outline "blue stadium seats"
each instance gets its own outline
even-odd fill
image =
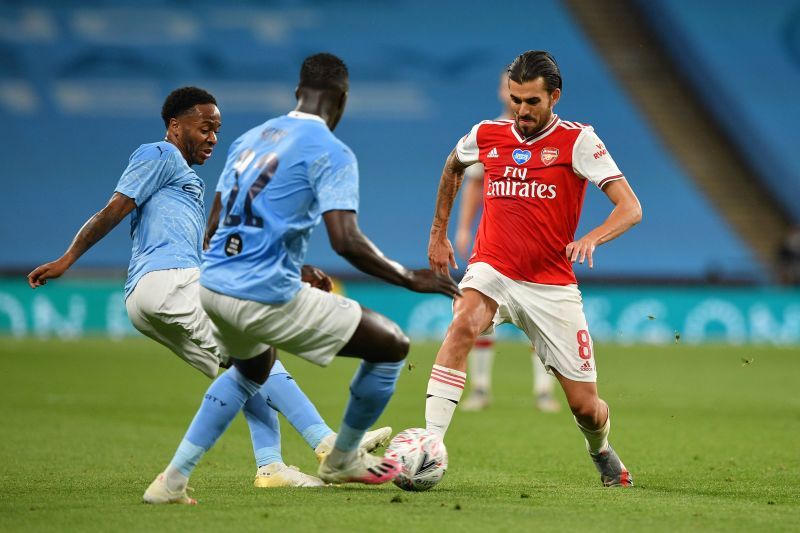
[[[222,139],[213,159],[197,171],[205,178],[210,201],[227,148],[238,134],[269,117],[290,110],[300,61],[307,55],[324,49],[343,56],[351,70],[351,100],[337,134],[355,150],[361,168],[361,226],[388,255],[412,266],[425,266],[428,233],[440,171],[446,155],[475,122],[496,116],[500,110],[495,96],[498,73],[519,53],[528,49],[550,49],[561,63],[566,89],[557,110],[564,119],[592,123],[637,191],[644,207],[644,221],[638,228],[598,252],[594,274],[608,276],[703,278],[711,273],[727,276],[764,276],[761,267],[664,148],[559,1],[546,0],[524,8],[517,3],[419,2],[280,2],[267,8],[256,2],[226,6],[216,2],[101,2],[85,8],[76,3],[49,2],[0,8],[0,109],[4,110],[2,223],[0,227],[0,268],[26,267],[58,256],[86,218],[106,202],[131,152],[140,144],[160,139],[164,133],[159,114],[163,97],[176,86],[195,83],[216,93],[223,115]],[[117,229],[78,264],[86,266],[125,267],[130,245],[126,229]],[[309,260],[333,272],[353,272],[329,248],[323,227],[313,238]],[[602,193],[592,189],[587,195],[582,228],[601,222],[611,207]]]
[[[756,170],[773,196],[796,222],[800,223],[800,168],[794,158],[797,147],[795,128],[800,121],[800,5],[794,0],[771,0],[765,3],[751,2],[744,0],[709,0],[693,3],[690,10],[680,0],[641,0],[640,5],[659,31],[660,38],[693,87]]]

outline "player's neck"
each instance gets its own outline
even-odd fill
[[[308,99],[304,98],[299,101],[294,111],[319,116],[332,130],[331,126],[332,118],[334,115],[330,108],[331,108],[330,104],[324,99]]]
[[[188,155],[184,147],[181,146],[171,135],[167,134],[164,139],[164,141],[168,142],[176,147],[179,151],[189,167],[193,165],[189,161]]]

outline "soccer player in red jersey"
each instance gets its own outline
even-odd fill
[[[480,334],[508,321],[526,332],[543,363],[558,379],[604,486],[632,486],[632,477],[608,442],[610,426],[609,407],[598,395],[593,347],[572,265],[576,261],[592,268],[596,247],[618,237],[642,219],[640,203],[601,140],[588,125],[562,120],[552,112],[561,95],[562,81],[558,65],[548,52],[530,51],[520,54],[508,68],[510,97],[513,103],[513,120],[484,121],[474,126],[449,155],[442,173],[428,250],[432,270],[447,274],[449,266],[457,267],[447,229],[453,202],[467,166],[479,161],[485,165],[483,213],[468,267],[460,286],[463,296],[454,301],[454,316],[435,361],[427,391],[426,428],[444,436],[463,391],[468,352]],[[574,238],[588,181],[606,193],[615,207],[604,222],[579,239]]]
[[[478,411],[488,408],[491,402],[492,372],[495,338],[494,334],[486,334],[479,337],[469,355],[470,393],[459,405],[464,411]],[[458,223],[455,240],[456,253],[466,259],[472,240],[472,225],[483,199],[484,167],[482,163],[475,163],[464,170],[464,183],[459,211]],[[542,412],[553,413],[560,411],[561,405],[554,396],[555,378],[549,374],[537,354],[533,350],[531,357],[533,372],[533,390],[536,408]],[[514,111],[508,88],[508,74],[505,70],[500,77],[497,97],[504,107],[500,119],[509,119],[513,117]]]

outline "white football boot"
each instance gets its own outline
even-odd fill
[[[342,465],[335,465],[329,464],[330,454],[323,459],[318,470],[319,477],[325,482],[334,484],[349,483],[380,484],[388,482],[395,478],[402,470],[401,464],[394,460],[372,455],[366,452],[364,448],[359,448],[350,462]]]
[[[388,426],[379,428],[375,430],[366,432],[360,443],[360,448],[367,452],[371,452],[381,446],[387,445],[391,438],[392,428]],[[320,464],[326,456],[330,453],[334,446],[337,434],[333,433],[322,439],[314,451]]]
[[[254,481],[254,486],[260,488],[299,487],[318,487],[325,486],[324,482],[318,478],[301,472],[296,466],[289,466],[281,462],[276,462],[259,468]]]
[[[187,486],[180,490],[170,490],[167,485],[165,473],[161,473],[157,477],[148,487],[143,496],[143,502],[150,504],[177,504],[196,505],[198,501],[188,496],[187,491],[193,490]]]

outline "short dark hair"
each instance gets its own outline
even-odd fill
[[[548,93],[552,93],[556,88],[562,89],[562,80],[559,67],[554,58],[548,51],[529,50],[518,56],[509,66],[507,70],[509,78],[515,82],[521,84],[542,77],[544,81]]]
[[[348,88],[348,69],[344,62],[338,57],[329,53],[320,53],[307,57],[303,62],[300,73],[299,87],[324,90],[337,90],[346,91]]]
[[[210,104],[216,105],[217,103],[213,95],[206,91],[197,87],[189,86],[173,90],[166,98],[162,107],[161,115],[165,124],[168,128],[170,119],[179,117],[192,109],[195,105]]]

